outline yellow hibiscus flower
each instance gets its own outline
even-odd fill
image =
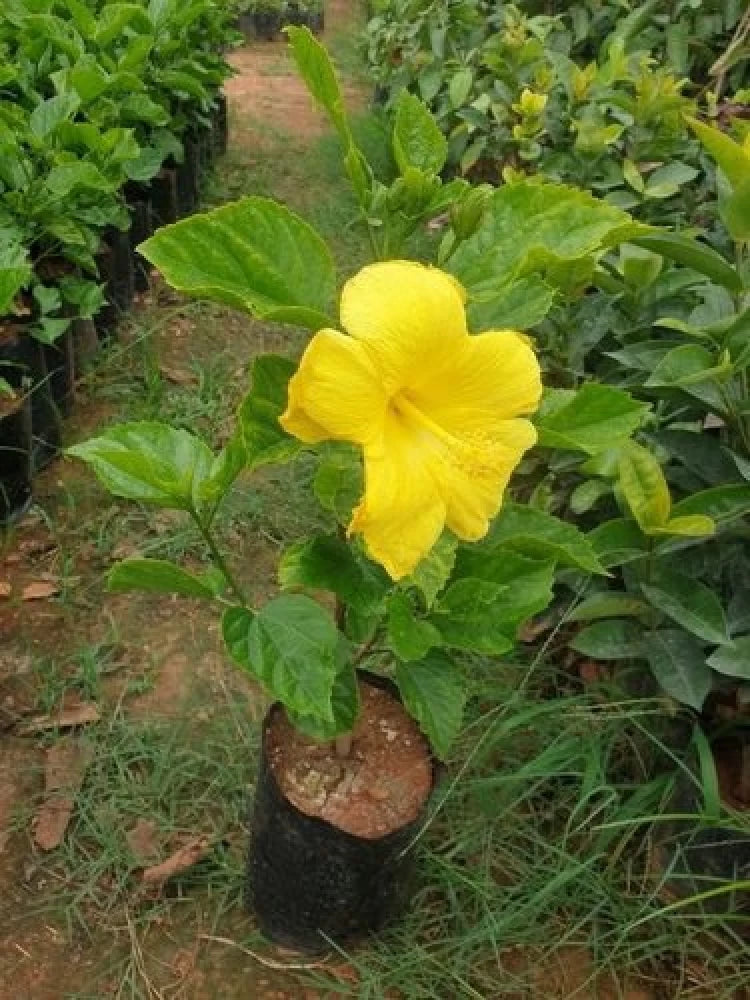
[[[349,525],[349,534],[362,533],[369,553],[397,580],[410,574],[439,538],[445,525],[463,540],[476,540],[486,535],[490,520],[498,512],[509,477],[525,451],[536,442],[535,428],[524,416],[535,412],[541,395],[540,366],[523,336],[508,330],[469,335],[466,323],[464,290],[449,274],[414,262],[392,261],[368,265],[343,287],[340,322],[349,335],[324,328],[309,343],[289,385],[288,408],[280,419],[286,431],[307,443],[341,439],[362,446],[366,489]]]

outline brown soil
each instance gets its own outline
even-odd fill
[[[233,144],[251,151],[268,145],[276,133],[298,140],[309,141],[331,131],[326,118],[314,104],[291,59],[287,42],[283,40],[267,43],[261,42],[235,50],[228,59],[237,73],[225,86],[233,119]],[[326,42],[348,29],[357,13],[357,0],[331,0],[326,5]],[[368,94],[363,87],[342,79],[342,87],[348,108],[362,107]]]
[[[308,815],[321,818],[344,831],[363,838],[376,839],[400,829],[417,818],[429,797],[433,782],[433,771],[429,747],[416,724],[393,695],[372,685],[360,684],[361,715],[353,730],[351,750],[347,758],[337,757],[334,745],[312,743],[291,725],[283,712],[274,712],[266,735],[270,766],[283,792],[292,803]]]

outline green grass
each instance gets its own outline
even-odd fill
[[[375,1000],[398,995],[414,1000],[617,995],[635,982],[660,983],[658,997],[691,997],[679,975],[703,976],[708,997],[729,999],[746,983],[748,951],[733,920],[694,905],[670,904],[670,870],[655,861],[663,823],[644,819],[670,810],[670,784],[659,744],[666,723],[656,702],[604,701],[596,693],[539,697],[552,680],[553,668],[542,663],[525,690],[526,665],[476,663],[477,682],[467,729],[436,795],[432,816],[418,838],[418,886],[411,911],[403,921],[345,957],[359,972],[358,999]],[[63,920],[72,935],[85,934],[111,954],[98,972],[132,985],[118,996],[147,997],[132,940],[158,938],[162,927],[231,938],[239,947],[266,953],[261,937],[244,922],[238,923],[244,889],[245,820],[259,731],[242,692],[228,690],[218,699],[199,687],[180,719],[159,721],[128,720],[117,712],[89,733],[95,752],[66,842],[43,867],[45,882],[59,887],[46,914]],[[138,862],[128,851],[125,832],[143,817],[155,823],[163,842],[204,832],[218,845],[205,862],[171,883],[171,893],[151,899],[138,888]],[[350,996],[349,986],[322,970],[301,977],[324,996]],[[226,997],[242,996],[241,985],[228,978]],[[597,994],[606,976],[612,993]],[[158,966],[151,964],[149,975],[158,981]]]
[[[732,997],[747,981],[748,948],[733,921],[702,909],[699,903],[669,908],[670,870],[655,863],[656,848],[663,838],[663,824],[642,819],[669,810],[670,782],[658,769],[658,731],[665,724],[659,706],[649,702],[605,703],[584,695],[546,699],[533,696],[540,682],[548,683],[550,667],[541,666],[534,685],[524,694],[517,686],[525,669],[494,663],[479,686],[474,717],[453,760],[433,821],[421,839],[420,888],[410,917],[368,948],[349,957],[360,973],[359,999],[379,1000],[393,991],[412,1000],[440,1000],[447,996],[474,998],[616,995],[635,979],[659,984],[658,997],[690,996],[680,985],[680,975],[701,970],[710,997]],[[558,966],[569,967],[573,953],[578,971],[564,986]],[[314,982],[331,990],[336,984],[319,974]],[[589,956],[590,964],[581,972],[581,955]],[[606,974],[612,994],[603,992]]]

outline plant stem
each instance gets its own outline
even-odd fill
[[[352,745],[352,732],[350,731],[340,735],[335,738],[335,748],[336,756],[343,759],[348,758],[350,754]]]
[[[195,510],[189,511],[209,549],[213,561],[228,582],[232,591],[243,607],[248,607],[248,602],[245,593],[228,566],[217,546],[214,538],[210,530],[203,522]]]

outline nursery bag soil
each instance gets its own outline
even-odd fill
[[[25,513],[32,501],[32,478],[31,457],[32,449],[31,404],[29,395],[10,400],[7,396],[0,396],[0,525],[10,524]]]
[[[281,705],[273,705],[264,722],[261,764],[253,811],[248,897],[265,935],[278,944],[316,954],[328,948],[327,937],[341,943],[377,930],[404,910],[409,900],[414,866],[414,840],[425,817],[428,800],[436,779],[436,766],[428,744],[402,706],[390,682],[368,674],[361,679],[362,713],[354,729],[351,753],[342,761],[331,747],[314,744],[292,727]]]

